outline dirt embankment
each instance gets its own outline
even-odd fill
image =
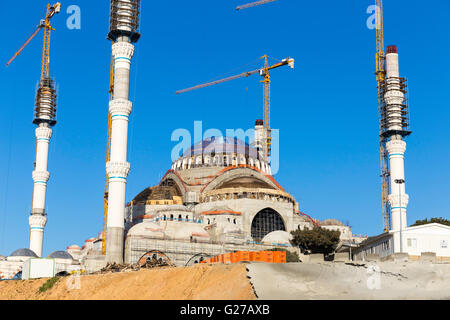
[[[76,281],[69,281],[69,277],[61,278],[51,289],[39,294],[39,289],[48,279],[43,279],[24,281],[0,281],[0,300],[64,300],[68,299],[83,300],[109,300],[113,299],[122,300],[210,300],[247,300],[256,299],[251,285],[247,277],[246,265],[241,264],[236,265],[197,265],[192,267],[178,268],[165,268],[130,272],[80,276],[78,290]]]

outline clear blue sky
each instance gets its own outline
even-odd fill
[[[375,32],[366,27],[368,0],[328,1],[304,1],[284,0],[239,12],[233,9],[245,0],[143,1],[141,20],[142,37],[137,46],[131,77],[131,99],[134,103],[129,135],[129,160],[132,165],[127,191],[127,202],[144,188],[156,184],[171,164],[170,153],[176,143],[169,140],[174,129],[183,128],[193,131],[194,120],[202,120],[204,129],[249,128],[262,116],[262,88],[256,76],[177,96],[175,90],[213,79],[234,70],[267,54],[280,59],[289,56],[296,58],[296,70],[284,68],[272,72],[272,126],[280,130],[280,171],[275,177],[300,203],[301,210],[319,219],[334,218],[349,222],[355,233],[374,235],[382,231],[380,195],[377,96],[374,74]],[[51,144],[49,163],[50,178],[47,197],[48,222],[45,232],[44,255],[74,243],[78,244],[101,231],[102,221],[110,50],[110,42],[106,40],[109,17],[109,1],[63,1],[62,13],[55,17],[51,51],[51,70],[58,83],[58,121]],[[399,50],[401,74],[409,79],[411,121],[413,133],[407,140],[406,168],[407,190],[410,196],[408,223],[427,217],[450,216],[450,150],[449,146],[450,56],[450,2],[445,0],[419,1],[394,0],[385,2],[385,44],[396,44]],[[2,39],[0,82],[2,97],[2,118],[0,151],[0,253],[8,255],[15,249],[28,246],[28,218],[31,206],[33,165],[35,149],[33,111],[36,85],[40,75],[41,33],[8,69],[3,65],[28,37],[41,18],[46,1],[27,0],[18,13],[16,4],[9,2],[0,14],[5,30]],[[73,3],[81,7],[81,30],[68,30],[66,8]],[[253,63],[246,68],[256,68],[259,64]]]

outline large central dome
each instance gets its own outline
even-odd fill
[[[252,157],[259,158],[258,151],[247,143],[235,137],[225,137],[222,136],[218,137],[212,137],[199,142],[190,147],[189,149],[184,152],[182,157],[186,157],[196,155],[229,154],[236,154],[249,155]]]
[[[236,166],[250,166],[262,171],[267,174],[271,174],[270,168],[269,164],[265,161],[262,152],[251,146],[247,143],[235,137],[222,137],[212,137],[199,142],[195,144],[185,151],[182,156],[172,163],[172,170],[181,171],[190,170],[200,168],[213,167],[219,169],[225,167]]]

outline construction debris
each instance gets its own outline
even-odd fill
[[[138,271],[142,269],[148,269],[162,267],[174,267],[174,265],[165,261],[161,259],[147,259],[145,263],[141,264],[135,263],[137,264],[127,264],[109,263],[103,268],[97,272],[92,274],[102,274],[120,272],[125,272]]]

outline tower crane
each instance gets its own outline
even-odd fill
[[[51,18],[56,14],[60,12],[61,8],[61,4],[58,2],[53,5],[47,4],[47,12],[45,18],[41,20],[39,24],[34,32],[6,64],[6,66],[9,66],[31,41],[40,31],[42,29],[44,29],[43,54],[42,52],[41,83],[44,78],[49,76],[49,59],[50,41],[51,31],[54,30],[51,25]]]
[[[254,74],[258,74],[263,77],[262,84],[263,82],[264,94],[263,104],[264,116],[264,133],[265,147],[264,154],[266,161],[270,162],[271,148],[271,137],[270,114],[270,89],[271,79],[269,73],[270,70],[284,66],[288,65],[292,70],[294,67],[294,59],[289,57],[284,59],[276,64],[269,65],[268,61],[268,57],[269,56],[265,55],[260,58],[264,60],[264,67],[262,68],[250,71],[244,72],[240,74],[229,77],[211,82],[202,84],[196,86],[181,90],[176,91],[176,94],[178,94],[203,88],[233,80],[241,78],[248,77]]]
[[[386,71],[385,64],[386,57],[385,53],[384,38],[383,13],[383,0],[375,0],[375,4],[377,9],[376,16],[376,70],[375,74],[377,79],[378,97],[379,123],[380,145],[381,188],[382,194],[382,207],[383,227],[383,231],[386,232],[390,231],[391,209],[388,200],[388,196],[390,193],[390,183],[389,156],[386,147],[387,140],[386,136],[382,134],[382,121],[383,115],[386,111],[386,107],[384,99]]]
[[[54,83],[50,76],[50,58],[49,60],[51,31],[54,30],[51,25],[51,20],[54,15],[60,12],[61,8],[61,4],[59,2],[53,5],[48,4],[45,18],[40,23],[34,32],[7,63],[6,66],[10,65],[39,32],[42,28],[44,31],[40,80],[36,95],[34,112],[35,116],[33,122],[37,127],[35,131],[36,143],[36,148],[33,174],[33,191],[31,211],[29,218],[30,234],[29,248],[36,253],[39,258],[42,254],[44,229],[47,222],[46,201],[47,184],[50,177],[50,172],[48,172],[48,157],[50,141],[52,136],[52,128],[56,123],[56,91]]]
[[[258,1],[250,3],[243,5],[237,7],[236,10],[240,10],[248,8],[257,6],[268,3],[273,2],[278,0],[260,0],[262,1]]]

